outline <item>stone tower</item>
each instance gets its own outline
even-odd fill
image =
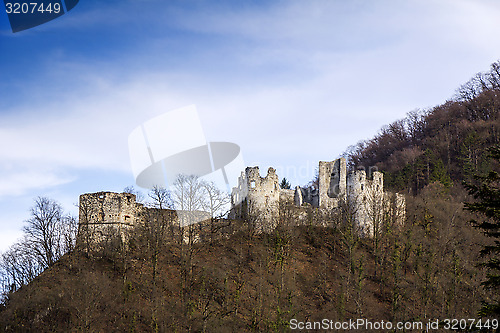
[[[140,212],[143,207],[142,204],[136,203],[136,195],[128,193],[98,192],[79,195],[79,235],[78,239],[81,241],[86,240],[87,245],[97,244],[103,240],[109,239],[111,235],[119,235],[124,243],[131,227],[138,223]]]
[[[405,213],[405,199],[403,195],[384,191],[383,174],[377,171],[371,173],[369,178],[364,170],[359,170],[347,173],[346,159],[340,158],[331,162],[319,161],[318,181],[317,185],[313,183],[304,187],[297,186],[294,191],[280,188],[278,184],[278,176],[273,168],[269,168],[268,173],[265,178],[260,176],[258,167],[249,167],[240,175],[238,187],[233,188],[231,217],[247,219],[252,223],[257,230],[267,232],[274,229],[281,214],[284,220],[288,218],[292,223],[299,223],[310,220],[311,214],[319,214],[336,212],[346,212],[353,215],[353,220],[363,235],[372,236],[380,225],[380,221],[390,215],[400,224],[404,221]],[[295,216],[290,220],[291,214]]]
[[[356,220],[361,231],[364,235],[372,236],[374,232],[374,229],[382,219],[382,215],[387,211],[388,200],[387,199],[388,193],[384,192],[383,187],[383,173],[376,171],[371,174],[372,178],[369,180],[364,169],[351,172],[348,176],[347,181],[348,190],[347,194],[350,202],[353,206]]]
[[[331,200],[344,197],[346,193],[346,159],[341,158],[331,162],[319,161],[319,201],[318,205],[319,207],[331,209],[337,207],[337,200]]]
[[[232,201],[233,207],[232,216],[244,217],[251,219],[257,232],[268,232],[272,230],[276,227],[279,215],[280,190],[278,177],[274,168],[269,168],[266,177],[260,177],[259,167],[247,167],[240,177],[238,187],[233,188],[232,197]]]

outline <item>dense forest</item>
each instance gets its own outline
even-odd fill
[[[474,175],[485,173],[491,169],[486,149],[499,143],[500,137],[500,62],[495,62],[487,73],[479,73],[458,89],[454,98],[443,104],[427,110],[418,110],[410,112],[406,117],[382,128],[374,138],[350,147],[345,153],[352,168],[361,167],[375,167],[384,172],[385,185],[392,189],[415,195],[430,183],[438,181],[446,187],[459,186],[465,181],[472,181]]]
[[[311,212],[306,225],[296,226],[286,214],[280,218],[279,227],[270,234],[255,234],[246,221],[227,221],[235,231],[228,236],[220,234],[201,242],[187,242],[166,232],[170,223],[153,217],[148,225],[136,226],[126,244],[111,238],[106,246],[91,252],[69,246],[52,258],[44,257],[43,269],[4,292],[0,312],[0,330],[7,332],[31,331],[36,332],[224,332],[247,331],[277,332],[289,330],[291,321],[314,322],[326,319],[338,322],[362,318],[372,321],[427,323],[434,320],[480,318],[482,306],[497,301],[498,293],[482,283],[488,279],[487,270],[480,266],[487,259],[480,254],[484,247],[496,244],[477,225],[485,220],[478,214],[464,208],[464,203],[475,202],[470,190],[480,188],[481,178],[476,177],[498,169],[498,162],[488,154],[499,143],[500,63],[494,63],[488,72],[479,74],[461,87],[453,99],[429,110],[410,112],[406,118],[384,127],[377,136],[350,148],[345,154],[351,168],[376,167],[384,173],[386,187],[407,194],[406,222],[401,226],[388,217],[383,219],[373,238],[360,238],[347,207],[328,215]],[[1,266],[5,273],[17,274],[12,268],[24,262],[14,260],[17,252],[12,249],[2,255]],[[483,324],[495,316],[483,316]]]

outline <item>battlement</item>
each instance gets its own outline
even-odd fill
[[[79,210],[79,223],[77,241],[77,247],[86,252],[91,253],[105,249],[116,249],[116,245],[127,246],[134,227],[142,227],[149,223],[153,223],[158,230],[162,229],[168,236],[165,241],[182,241],[186,243],[195,243],[208,238],[213,239],[213,228],[219,230],[222,236],[226,237],[241,226],[221,219],[212,219],[210,213],[196,210],[192,211],[154,208],[136,202],[136,195],[128,193],[98,192],[80,195]],[[138,230],[146,230],[139,228]]]
[[[274,229],[277,216],[279,211],[280,193],[279,179],[274,168],[269,168],[265,177],[260,176],[259,167],[247,167],[239,178],[238,187],[233,188],[231,198],[233,208],[230,217],[248,218],[253,217],[255,228],[259,231],[266,231]]]
[[[232,189],[232,206],[231,216],[257,221],[256,226],[258,231],[271,230],[277,225],[277,221],[283,207],[292,204],[297,207],[312,207],[324,212],[334,211],[339,208],[341,204],[350,203],[354,217],[363,234],[372,235],[377,214],[387,211],[389,202],[394,195],[384,191],[383,174],[377,171],[372,172],[370,180],[363,169],[347,173],[346,159],[342,158],[330,162],[320,160],[318,171],[318,184],[305,187],[296,187],[294,191],[279,188],[278,176],[273,168],[269,168],[268,173],[265,178],[260,176],[258,167],[248,167],[239,178],[238,186]],[[404,196],[395,194],[400,221],[404,218],[405,203]],[[299,212],[299,216],[305,215]]]
[[[384,193],[383,186],[383,173],[376,171],[372,172],[372,176],[370,180],[366,174],[365,170],[359,170],[349,173],[347,179],[347,190],[350,195],[375,195]]]
[[[132,225],[136,223],[138,217],[138,213],[143,209],[143,205],[136,202],[136,198],[135,194],[125,193],[103,192],[80,194],[80,208],[79,215],[80,221],[87,221],[84,223],[99,224],[119,224]]]
[[[136,202],[136,195],[128,193],[102,192],[90,193],[80,195],[79,202],[79,227],[77,240],[78,246],[83,246],[88,251],[101,247],[105,243],[118,237],[124,245],[127,241],[133,228],[144,223],[156,223],[160,221],[170,226],[172,230],[176,229],[178,233],[186,227],[197,222],[201,224],[211,220],[210,213],[202,211],[192,211],[152,208]]]
[[[404,219],[405,203],[404,196],[385,192],[383,186],[383,174],[377,171],[373,172],[370,180],[363,169],[347,173],[346,160],[342,158],[330,162],[319,161],[318,186],[298,187],[294,190],[280,189],[279,178],[274,168],[268,168],[266,176],[262,177],[257,166],[246,168],[239,177],[237,187],[233,188],[231,195],[232,208],[229,217],[247,220],[257,232],[270,232],[275,228],[287,207],[296,207],[292,210],[297,214],[293,217],[294,223],[298,223],[306,217],[311,208],[321,212],[334,212],[347,203],[351,205],[355,220],[363,234],[372,235],[376,224],[383,214],[392,213],[400,220]],[[79,228],[79,241],[87,240],[87,244],[98,243],[109,238],[113,235],[119,235],[125,244],[132,228],[140,224],[157,219],[167,219],[172,226],[177,226],[179,230],[192,224],[190,221],[200,221],[200,226],[205,221],[210,220],[210,213],[198,211],[193,212],[174,210],[150,208],[136,202],[136,195],[128,193],[99,192],[80,195]]]
[[[276,171],[273,167],[268,168],[267,174],[264,178],[260,176],[259,167],[247,167],[245,171],[248,185],[250,192],[267,191],[275,191],[279,190],[278,181],[278,177]]]

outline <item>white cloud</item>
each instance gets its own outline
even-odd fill
[[[18,170],[14,171],[2,170],[2,180],[0,184],[0,199],[5,196],[18,196],[23,194],[30,190],[37,190],[56,186],[70,182],[75,178],[57,172],[49,171],[36,170],[36,167],[25,171]]]
[[[61,25],[68,29],[96,27],[114,29],[134,21],[147,23],[148,29],[138,31],[132,36],[123,36],[122,43],[130,43],[129,52],[109,59],[77,53],[76,57],[62,45],[50,52],[36,80],[27,82],[17,91],[16,102],[8,103],[10,96],[1,95],[3,104],[17,106],[4,109],[0,115],[0,202],[7,206],[7,197],[21,196],[29,207],[29,197],[76,183],[87,171],[123,174],[131,173],[128,157],[127,137],[132,129],[157,115],[193,103],[197,105],[207,139],[213,141],[230,141],[240,145],[247,163],[257,161],[264,165],[280,166],[282,170],[307,165],[307,172],[292,180],[296,183],[305,183],[313,170],[313,161],[333,159],[348,146],[373,135],[381,126],[401,117],[411,109],[436,105],[452,95],[455,89],[478,71],[483,70],[500,55],[500,44],[495,42],[500,32],[500,4],[495,1],[450,0],[418,1],[295,1],[274,2],[264,7],[213,6],[198,12],[169,5],[158,10],[158,2],[151,1],[135,17],[120,7],[106,7],[95,15],[74,10],[60,20]],[[77,201],[65,192],[52,192],[69,202]],[[47,26],[32,33],[40,35],[56,26]],[[133,8],[135,1],[128,1],[126,9]],[[10,222],[4,219],[0,224],[4,226]],[[97,181],[92,188],[103,186]],[[205,38],[211,42],[197,43]]]
[[[81,57],[71,62],[63,59],[68,55],[60,49],[50,53],[57,61],[47,61],[46,75],[24,86],[25,98],[0,119],[0,167],[3,171],[0,181],[4,189],[45,187],[70,181],[84,169],[130,172],[126,137],[134,127],[157,115],[192,103],[197,104],[208,139],[233,141],[245,148],[244,155],[250,159],[287,160],[293,155],[299,165],[303,155],[324,159],[341,152],[350,144],[374,134],[382,125],[401,117],[413,108],[433,106],[453,95],[453,90],[477,71],[484,70],[500,53],[500,45],[493,42],[500,32],[498,21],[499,4],[487,1],[413,1],[404,3],[391,1],[371,3],[356,1],[350,3],[314,0],[278,2],[265,8],[249,7],[244,9],[221,7],[195,12],[172,7],[164,8],[150,21],[158,29],[163,15],[176,13],[166,25],[216,39],[212,47],[192,45],[174,49],[165,41],[176,37],[168,35],[162,38],[159,30],[141,42],[141,49],[116,59],[88,61]],[[176,69],[160,56],[149,58],[149,54],[187,53]],[[119,10],[109,24],[114,25],[128,19]],[[74,11],[75,22],[94,25]],[[201,58],[213,62],[201,67],[198,63]]]

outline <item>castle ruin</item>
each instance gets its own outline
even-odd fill
[[[79,241],[86,241],[99,242],[109,238],[111,234],[115,235],[119,235],[122,240],[125,241],[130,229],[140,221],[140,212],[144,209],[143,205],[136,202],[136,195],[128,193],[98,192],[79,195]]]
[[[373,171],[369,180],[365,170],[358,170],[348,173],[344,157],[330,162],[319,161],[318,184],[302,187],[297,186],[295,190],[281,189],[279,185],[279,180],[274,168],[269,168],[266,176],[261,178],[258,167],[247,167],[238,180],[238,186],[233,188],[231,198],[232,203],[231,218],[252,219],[258,232],[267,232],[274,229],[278,223],[280,215],[284,214],[284,208],[291,205],[295,206],[295,218],[299,220],[304,219],[306,213],[306,209],[312,207],[323,213],[338,210],[342,206],[349,209],[353,219],[362,234],[368,236],[372,236],[378,223],[386,214],[391,214],[398,221],[402,222],[405,216],[405,199],[403,195],[395,193],[385,192],[383,188],[383,174],[377,171]]]
[[[405,200],[404,195],[383,191],[383,173],[374,170],[369,178],[363,169],[347,173],[346,162],[344,157],[331,162],[320,161],[317,184],[301,187],[297,186],[294,190],[280,188],[278,176],[274,168],[269,168],[266,176],[261,178],[258,167],[247,167],[238,180],[238,186],[233,189],[231,195],[231,209],[228,218],[246,220],[256,232],[270,232],[275,229],[280,220],[293,220],[295,224],[304,224],[312,211],[322,214],[348,210],[361,235],[372,236],[376,230],[377,224],[389,213],[395,221],[403,222],[405,215]],[[78,241],[87,245],[100,243],[117,236],[125,244],[133,227],[152,220],[163,219],[181,234],[184,227],[192,225],[191,221],[201,221],[195,225],[201,231],[211,218],[209,213],[197,211],[191,212],[167,209],[151,208],[136,202],[136,195],[128,193],[98,192],[80,195],[79,232]],[[285,216],[289,212],[294,213]]]
[[[87,247],[95,247],[105,242],[118,238],[122,244],[126,244],[133,228],[146,222],[159,221],[169,225],[171,234],[179,234],[179,230],[186,226],[190,225],[189,220],[206,221],[210,219],[209,213],[197,211],[192,212],[180,211],[169,209],[163,209],[148,207],[140,203],[136,202],[136,195],[129,193],[99,192],[95,193],[89,193],[80,195],[79,206],[79,229],[78,242],[83,244]]]

